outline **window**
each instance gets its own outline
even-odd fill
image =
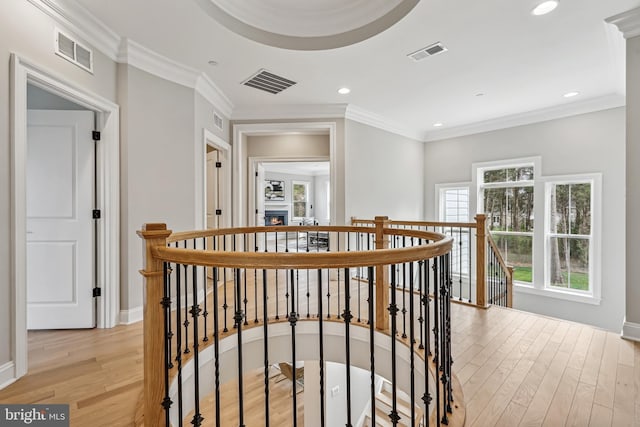
[[[292,197],[293,201],[293,217],[301,218],[307,216],[308,208],[308,200],[309,196],[308,192],[309,184],[308,182],[299,182],[293,181],[293,193]]]
[[[534,206],[534,164],[522,164],[503,167],[490,167],[478,169],[481,209],[485,213],[487,220],[487,225],[503,257],[508,264],[514,267],[514,281],[533,284],[533,270]]]
[[[438,220],[442,222],[469,222],[469,187],[458,184],[451,185],[447,184],[441,184],[436,187],[439,199],[439,207]],[[466,277],[469,275],[469,256],[470,236],[468,228],[458,227],[454,228],[445,228],[440,231],[451,236],[458,244],[454,244],[451,255],[451,264],[453,276]]]
[[[551,180],[545,184],[546,202],[547,230],[545,242],[546,272],[546,285],[550,289],[593,294],[594,288],[594,230],[594,209],[597,190],[599,186],[599,176],[584,177],[577,177]]]

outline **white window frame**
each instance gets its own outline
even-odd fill
[[[599,304],[601,300],[601,245],[597,244],[601,239],[602,186],[602,174],[598,173],[544,177],[543,181],[545,190],[545,232],[544,243],[545,271],[543,291],[546,295],[561,296],[565,299],[593,304]],[[548,261],[551,238],[561,233],[551,232],[551,192],[553,185],[583,184],[591,183],[591,234],[589,238],[589,275],[590,291],[560,288],[551,285],[551,267]]]
[[[292,218],[296,220],[301,220],[301,219],[309,216],[309,212],[310,196],[309,192],[310,188],[310,182],[308,181],[293,180],[291,187],[291,210]],[[296,201],[294,199],[294,187],[297,185],[303,185],[305,188],[305,216],[295,216],[295,205]]]
[[[468,194],[468,213],[467,217],[461,222],[469,222],[470,220],[472,210],[471,209],[471,203],[472,195],[471,188],[471,183],[467,182],[465,183],[454,183],[436,184],[435,187],[436,202],[435,207],[435,215],[436,221],[444,221],[445,215],[444,209],[445,207],[443,195],[448,190],[467,190]]]
[[[539,192],[541,161],[540,157],[523,158],[509,159],[476,163],[472,164],[472,175],[473,179],[472,183],[476,190],[475,211],[478,213],[484,213],[484,189],[497,188],[509,188],[519,186],[531,186],[534,190],[534,218],[542,218],[543,213],[543,209]],[[536,277],[542,277],[542,273],[538,276],[540,270],[537,266],[539,259],[545,259],[540,257],[541,253],[539,234],[543,226],[539,220],[534,220],[534,232],[500,232],[495,234],[505,235],[528,236],[532,238],[532,282],[518,282],[514,281],[514,286],[530,289],[536,287]],[[518,168],[520,167],[533,167],[533,179],[528,181],[519,181],[495,183],[484,183],[484,171],[512,168]]]

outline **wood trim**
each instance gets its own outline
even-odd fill
[[[389,269],[382,265],[376,266],[375,301],[375,325],[377,330],[389,332],[389,317],[387,309],[389,305]],[[375,217],[375,242],[376,252],[388,250],[389,246],[389,238],[385,236],[385,229],[388,225],[388,217],[384,216]]]
[[[486,273],[485,274],[486,258],[485,252],[486,244],[486,216],[483,214],[477,214],[475,217],[477,224],[476,229],[477,231],[476,236],[476,301],[478,306],[483,307],[487,307],[487,302]]]

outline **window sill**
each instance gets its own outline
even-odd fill
[[[600,305],[602,299],[586,294],[580,294],[558,290],[545,289],[535,288],[532,286],[514,283],[514,292],[519,293],[529,294],[560,299],[569,301],[594,305]]]

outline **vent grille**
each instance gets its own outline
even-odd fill
[[[56,29],[55,32],[55,53],[65,59],[73,63],[83,69],[89,72],[93,73],[93,52],[76,41],[67,35]]]
[[[214,113],[213,120],[214,118],[214,124],[218,129],[222,131],[223,129],[223,120],[218,114]]]
[[[406,55],[411,58],[415,61],[420,61],[428,57],[436,55],[447,51],[448,49],[438,42]]]
[[[290,87],[296,84],[296,82],[277,75],[262,69],[241,84],[265,91],[273,94],[277,94]]]

